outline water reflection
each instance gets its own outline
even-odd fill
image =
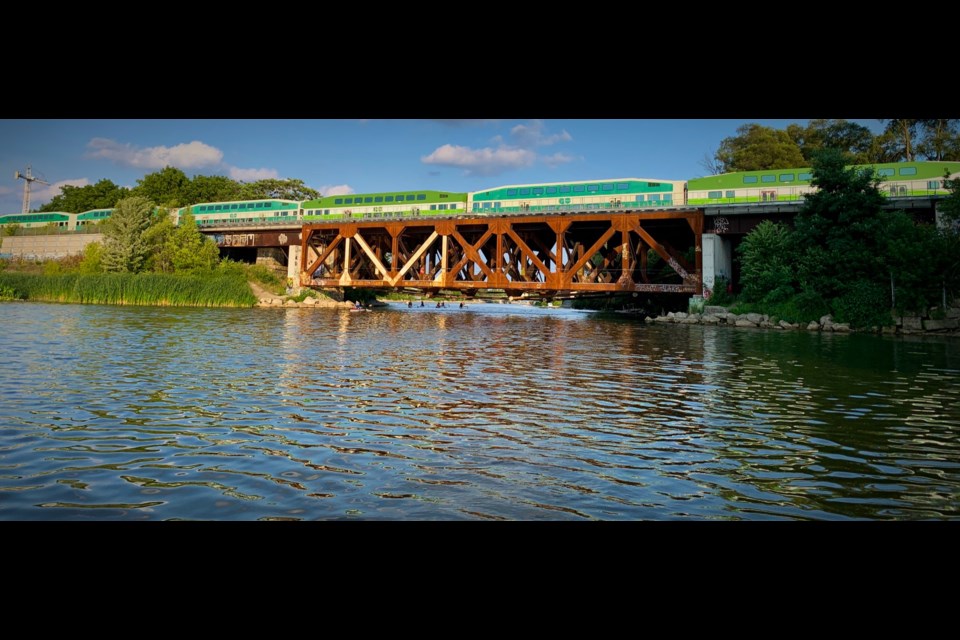
[[[960,351],[955,341],[728,329],[693,326],[649,326],[567,310],[474,304],[462,310],[397,306],[374,312],[304,309],[141,309],[62,305],[6,304],[0,354],[0,518],[61,519],[305,519],[357,517],[379,519],[713,519],[956,518],[960,513],[960,447],[957,440]]]

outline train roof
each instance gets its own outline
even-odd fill
[[[812,176],[812,167],[798,167],[755,171],[733,172],[688,180],[688,190],[729,189],[777,184],[808,185]],[[919,161],[915,162],[882,163],[865,165],[851,165],[847,168],[872,168],[884,179],[929,179],[942,178],[946,170],[953,174],[960,172],[960,162],[939,161]]]
[[[467,192],[451,192],[428,190],[419,190],[417,191],[393,191],[369,193],[346,194],[326,196],[316,199],[302,202],[302,207],[307,208],[338,207],[353,204],[380,204],[386,201],[387,196],[391,198],[391,202],[395,202],[397,197],[402,197],[404,202],[422,203],[444,203],[452,201],[466,201]]]

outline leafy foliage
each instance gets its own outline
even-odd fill
[[[81,186],[65,185],[61,187],[61,193],[39,208],[39,212],[56,212],[79,213],[96,209],[113,208],[119,200],[130,195],[130,190],[119,186],[107,179],[101,179],[96,184]]]
[[[738,128],[736,136],[725,138],[716,153],[716,159],[724,172],[787,168],[804,166],[804,158],[797,143],[784,131],[762,126],[758,124],[747,124]]]
[[[130,272],[135,273],[141,271],[150,252],[150,247],[143,234],[150,227],[153,203],[145,198],[134,196],[119,201],[112,214],[104,224],[104,243],[100,260],[106,272]]]
[[[772,303],[782,302],[795,293],[793,286],[793,268],[790,262],[789,242],[790,240],[788,227],[766,220],[756,227],[744,240],[738,248],[741,261],[741,280],[743,285],[742,294],[745,301]]]

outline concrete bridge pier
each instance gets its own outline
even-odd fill
[[[724,277],[728,282],[732,281],[732,247],[730,238],[721,236],[717,234],[703,233],[702,240],[703,262],[702,266],[703,272],[704,296],[708,298],[713,290],[717,277]]]

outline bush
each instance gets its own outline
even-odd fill
[[[847,322],[854,328],[888,326],[893,324],[888,305],[889,291],[876,283],[865,280],[858,280],[847,287],[843,294],[834,300],[834,319],[838,322]]]
[[[729,291],[730,287],[730,283],[728,279],[722,276],[715,277],[715,281],[711,296],[707,299],[707,304],[717,306],[727,306],[731,304],[735,301],[735,296]]]

